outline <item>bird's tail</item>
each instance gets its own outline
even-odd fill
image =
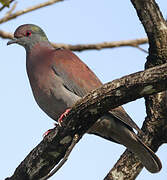
[[[160,171],[162,167],[161,161],[160,160],[153,151],[140,140],[137,136],[136,134],[136,148],[133,148],[132,150],[137,156],[145,167],[146,169],[152,173],[156,173]]]
[[[122,122],[118,119],[110,115],[109,115],[101,117],[89,130],[88,133],[93,134],[95,134],[108,140],[116,142],[125,146],[131,151],[135,154],[142,163],[145,168],[152,173],[156,173],[160,171],[162,166],[161,163],[161,162],[154,152],[147,146],[141,141],[141,140],[135,133],[130,126],[128,126],[124,123]]]

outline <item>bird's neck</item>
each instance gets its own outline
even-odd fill
[[[35,44],[31,49],[27,51],[26,49],[26,59],[27,73],[30,69],[30,72],[33,68],[34,72],[39,70],[36,69],[43,67],[49,66],[51,62],[50,61],[50,57],[53,51],[55,50],[53,46],[49,43],[44,42],[40,43],[42,42]]]
[[[30,82],[30,83],[33,88],[40,84],[41,83],[41,79],[45,79],[46,80],[51,68],[50,68],[52,61],[51,63],[51,58],[50,58],[52,54],[55,49],[50,45],[52,44],[42,43],[36,43],[33,48],[26,52],[27,57],[26,58],[26,64],[27,72]]]
[[[40,42],[37,42],[26,48],[26,52],[27,58],[29,57],[34,58],[32,57],[37,57],[41,56],[42,57],[43,55],[48,53],[49,52],[54,50],[54,47],[48,42],[50,41],[44,41]]]

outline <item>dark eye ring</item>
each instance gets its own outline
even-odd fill
[[[28,38],[31,34],[31,32],[29,31],[28,32],[27,30],[26,35]]]

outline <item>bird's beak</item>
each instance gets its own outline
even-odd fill
[[[7,46],[8,45],[15,43],[18,43],[18,39],[17,38],[13,38],[13,39],[7,42]]]

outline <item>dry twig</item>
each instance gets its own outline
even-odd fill
[[[12,39],[13,38],[13,34],[11,33],[0,30],[0,37],[4,39]]]
[[[0,24],[1,24],[17,17],[24,14],[38,9],[44,7],[48,6],[61,1],[65,1],[63,0],[49,0],[49,1],[42,3],[36,5],[25,9],[23,10],[18,11],[15,13],[14,13],[7,17],[6,16],[0,19]]]
[[[17,4],[17,2],[15,2],[9,11],[5,14],[5,18],[9,17],[15,9]]]
[[[142,51],[147,54],[148,54],[148,51],[143,48],[142,48],[138,45],[134,48],[136,48]]]
[[[130,40],[114,41],[110,42],[105,42],[93,44],[80,44],[76,45],[64,44],[56,44],[58,43],[54,44],[55,43],[51,44],[56,48],[62,48],[69,49],[73,51],[80,51],[87,50],[91,50],[95,49],[98,50],[106,48],[125,47],[123,46],[127,46],[135,47],[139,48],[137,47],[139,45],[148,43],[148,39],[146,38],[142,38],[138,39]]]
[[[148,40],[147,38],[141,38],[139,39],[127,40],[121,41],[105,42],[93,44],[79,44],[75,45],[59,43],[52,43],[52,45],[56,48],[62,48],[69,49],[73,51],[77,51],[90,50],[95,50],[93,49],[100,50],[106,48],[111,48],[127,46],[135,47],[140,50],[142,49],[138,46],[144,44],[145,44],[149,41]],[[13,38],[13,34],[11,33],[0,30],[0,37],[6,39],[11,39]],[[142,50],[143,52],[143,49]]]

